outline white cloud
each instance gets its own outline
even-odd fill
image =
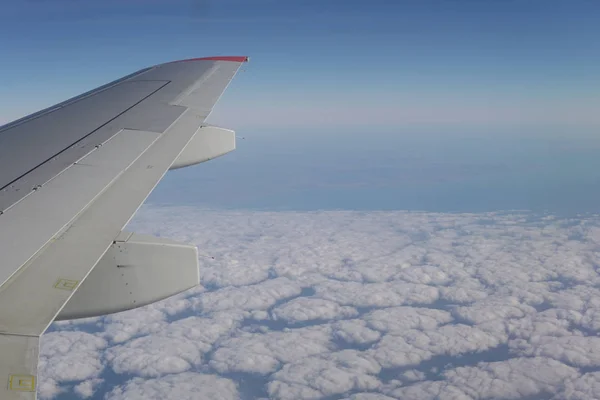
[[[345,305],[357,307],[388,307],[409,304],[429,304],[435,302],[439,297],[439,291],[437,288],[421,284],[411,284],[400,281],[380,283],[369,283],[365,284],[357,282],[326,281],[315,286],[316,296]]]
[[[278,307],[273,310],[273,315],[275,319],[282,319],[291,323],[295,323],[314,320],[329,320],[334,319],[355,317],[359,314],[356,309],[351,307],[341,306],[337,303],[330,301],[314,298],[298,298]]]
[[[410,329],[433,330],[444,324],[450,323],[453,319],[450,313],[446,311],[440,310],[416,307],[391,307],[371,312],[365,315],[364,319],[371,328],[386,333],[400,335],[406,332]]]
[[[600,372],[594,372],[585,374],[574,380],[567,380],[563,389],[556,394],[553,399],[558,400],[562,399],[569,400],[583,400],[600,398]]]
[[[342,341],[348,344],[355,345],[371,343],[380,339],[381,333],[368,327],[366,321],[357,319],[353,319],[351,320],[341,321],[333,325],[333,337]]]
[[[261,374],[265,374],[273,372],[280,368],[282,364],[296,361],[310,355],[329,352],[330,347],[331,327],[312,327],[289,330],[283,332],[253,333],[243,333],[238,336],[224,341],[219,345],[209,364],[220,373],[229,372],[243,372]]]
[[[521,213],[448,214],[401,212],[222,212],[185,208],[144,207],[130,229],[192,242],[216,259],[200,259],[203,286],[150,306],[102,318],[56,324],[55,331],[43,336],[40,358],[40,398],[51,399],[61,391],[106,399],[211,398],[318,398],[330,396],[358,400],[399,398],[442,399],[529,398],[590,399],[599,397],[600,339],[600,278],[597,272],[600,216],[589,216],[581,219],[541,218]],[[122,383],[111,379],[114,373],[128,381]]]
[[[239,288],[227,288],[214,292],[209,292],[198,298],[194,308],[201,312],[211,312],[229,310],[250,310],[265,309],[271,307],[278,301],[299,295],[302,289],[298,284],[286,278],[277,278],[251,286]]]
[[[389,394],[394,396],[394,398],[407,399],[432,400],[473,400],[474,398],[470,396],[455,386],[445,381],[426,381],[428,382],[418,383],[407,387],[403,387],[391,392]]]
[[[347,392],[351,390],[376,390],[381,384],[377,378],[373,376],[381,370],[381,366],[371,357],[353,350],[346,350],[339,352],[326,354],[319,356],[304,358],[298,362],[285,365],[281,370],[272,375],[272,379],[268,386],[270,399],[313,399]]]
[[[123,344],[111,347],[106,353],[106,358],[113,370],[117,373],[125,373],[148,377],[152,377],[186,371],[202,364],[202,354],[211,350],[213,343],[222,335],[235,328],[236,324],[240,322],[240,317],[223,313],[223,314],[213,318],[190,317],[170,323],[169,328],[159,333],[130,340]]]
[[[351,396],[340,400],[394,400],[394,398],[382,394],[372,393],[356,393],[358,394],[354,394]]]
[[[484,351],[499,345],[499,339],[475,327],[460,324],[443,326],[434,330],[426,331],[411,329],[402,332],[399,336],[393,335],[385,335],[377,345],[369,351],[385,368],[401,367],[416,365],[437,355],[458,355]]]
[[[105,318],[105,330],[107,338],[116,343],[124,342],[136,336],[156,332],[164,331],[167,325],[165,312],[158,309],[156,304],[151,305],[134,310],[110,315]]]
[[[166,374],[183,372],[189,370],[192,366],[200,365],[202,360],[201,353],[195,343],[185,339],[151,335],[132,340],[124,344],[110,348],[107,352],[106,357],[112,368],[117,373],[134,373],[146,377],[152,377]]]
[[[554,393],[562,387],[563,383],[578,376],[577,371],[572,368],[553,360],[541,358],[517,358],[506,361],[491,363],[481,363],[474,367],[461,367],[447,371],[445,375],[446,381],[432,381],[418,382],[412,385],[392,390],[389,394],[397,398],[434,399],[512,399],[529,398],[542,395],[544,399],[550,394]]]
[[[577,370],[551,359],[537,357],[535,358],[517,358],[506,361],[493,363],[481,363],[474,367],[462,367],[451,370],[445,374],[449,382],[474,398],[489,399],[493,398],[514,399],[543,394],[550,394],[556,392],[566,380],[578,377]]]
[[[96,377],[100,374],[104,367],[101,357],[102,352],[107,346],[107,341],[98,336],[82,332],[52,332],[47,334],[42,337],[42,344],[39,357],[39,373],[43,380],[48,378],[56,382],[84,380]]]
[[[524,343],[529,343],[533,337],[538,338],[548,336],[558,337],[578,335],[578,332],[571,329],[574,321],[581,321],[581,314],[575,311],[559,309],[550,309],[537,313],[528,315],[512,325],[511,334],[515,335],[515,340],[523,339]]]
[[[104,381],[101,379],[91,379],[82,382],[78,384],[74,387],[74,392],[80,397],[85,399],[93,396],[96,391],[98,387]]]
[[[41,400],[52,399],[61,393],[65,391],[65,389],[60,387],[58,383],[54,380],[40,375],[40,381],[38,385],[38,396]]]
[[[529,356],[541,356],[556,359],[568,365],[579,367],[600,367],[600,337],[587,337],[572,335],[563,337],[545,336],[535,337],[529,341],[519,340],[514,343],[515,352]]]
[[[240,398],[235,384],[231,380],[213,375],[209,375],[187,372],[175,375],[169,375],[159,378],[145,380],[140,378],[134,378],[122,387],[116,387],[106,396],[106,400],[162,400],[167,399],[190,400],[201,400],[205,399],[224,400],[236,400]]]
[[[401,375],[402,380],[410,382],[417,381],[425,380],[426,376],[424,372],[416,370],[408,370],[404,372]]]
[[[593,286],[596,280],[591,280],[588,285],[579,285],[563,290],[558,291],[549,296],[549,300],[555,308],[560,308],[582,312],[585,312],[590,309],[600,309],[600,289]]]
[[[183,337],[192,341],[204,352],[209,351],[214,343],[220,338],[235,330],[239,325],[243,318],[243,314],[234,312],[229,313],[223,312],[212,316],[204,317],[194,316],[178,320],[171,323],[168,331],[164,332],[168,337]]]
[[[467,306],[458,307],[453,310],[454,315],[470,323],[477,325],[496,320],[506,321],[512,319],[521,319],[529,314],[535,313],[536,309],[530,305],[524,304],[518,298],[510,296],[504,296],[495,295],[486,298],[471,305]]]

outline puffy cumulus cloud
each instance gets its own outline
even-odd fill
[[[539,395],[546,395],[554,393],[561,388],[566,380],[578,378],[579,374],[576,369],[551,359],[538,357],[534,358],[518,358],[496,363],[481,363],[474,367],[462,367],[451,370],[445,373],[449,382],[474,398],[482,399],[487,398],[517,399]]]
[[[79,381],[97,377],[105,367],[101,356],[103,351],[107,346],[107,341],[101,337],[91,334],[75,331],[51,332],[42,337],[39,359],[39,372],[42,382],[46,379],[56,382]],[[49,384],[45,390],[49,392],[53,384]]]
[[[578,372],[574,369],[554,360],[542,358],[516,358],[504,362],[486,363],[480,363],[474,367],[461,367],[449,370],[445,372],[446,381],[430,381],[418,382],[412,385],[393,390],[387,393],[397,398],[434,399],[509,399],[532,398],[546,398],[560,389],[566,381],[578,377]]]
[[[558,290],[549,300],[554,307],[582,312],[590,310],[600,309],[600,289],[594,286],[593,280],[589,285],[576,285],[565,290]]]
[[[195,306],[197,310],[205,312],[211,312],[229,310],[249,310],[266,309],[274,305],[281,300],[299,295],[302,290],[301,286],[297,283],[292,281],[287,278],[277,278],[254,285],[240,288],[225,288],[221,290],[207,293],[198,298]]]
[[[40,382],[38,383],[37,390],[38,398],[42,400],[50,399],[54,398],[61,393],[66,391],[66,389],[60,387],[58,383],[54,380],[40,375]]]
[[[549,336],[532,337],[532,340],[517,340],[511,343],[517,353],[529,356],[540,356],[552,358],[563,362],[566,364],[578,367],[600,367],[600,337],[566,336],[559,337]]]
[[[594,372],[590,373],[587,373],[573,380],[568,380],[566,381],[563,389],[556,393],[553,399],[558,400],[564,399],[569,400],[583,400],[600,398],[600,372]]]
[[[555,309],[549,309],[544,311],[528,315],[511,324],[510,333],[514,336],[515,340],[510,344],[521,342],[524,344],[533,343],[534,337],[536,342],[542,337],[557,337],[579,335],[580,333],[573,329],[575,321],[581,321],[581,314],[573,310]]]
[[[220,338],[237,329],[243,320],[246,314],[233,312],[223,312],[211,316],[203,317],[193,316],[174,321],[169,325],[169,329],[161,333],[166,337],[171,338],[183,338],[195,343],[203,353],[211,350],[214,343]]]
[[[314,298],[299,298],[293,300],[278,307],[273,310],[273,318],[286,320],[291,323],[295,323],[314,320],[329,320],[334,319],[355,317],[358,313],[355,308],[345,306],[341,306],[335,302]]]
[[[265,374],[273,372],[280,368],[282,364],[293,362],[310,355],[329,352],[331,347],[331,329],[328,325],[324,327],[312,327],[289,330],[283,332],[253,333],[243,333],[239,336],[221,342],[214,354],[209,364],[220,373],[232,372],[243,372],[261,374]]]
[[[211,350],[213,344],[217,339],[231,330],[240,322],[242,317],[224,313],[212,318],[190,317],[170,323],[169,328],[157,334],[140,337],[112,347],[106,351],[106,360],[116,373],[125,373],[148,377],[153,377],[161,375],[186,371],[202,364],[202,354]]]
[[[41,399],[70,396],[110,399],[299,398],[344,398],[356,400],[529,398],[599,399],[600,330],[600,251],[600,215],[568,219],[519,213],[446,214],[411,212],[283,212],[213,211],[194,208],[144,207],[129,229],[194,243],[206,257],[200,257],[202,286],[140,309],[99,318],[55,324],[41,342],[39,391]]]
[[[345,305],[360,307],[386,307],[409,304],[429,304],[435,302],[439,297],[439,290],[431,286],[420,284],[411,284],[401,281],[378,283],[343,282],[337,281],[326,281],[315,286],[316,296]]]
[[[206,291],[202,284],[181,293],[153,304],[155,310],[159,310],[167,314],[168,317],[176,316],[180,313],[185,312],[193,305],[193,300]]]
[[[340,400],[394,400],[394,398],[382,394],[372,393],[357,393]]]
[[[458,281],[454,281],[452,285],[440,288],[440,299],[455,304],[468,303],[486,298],[488,294],[479,280],[471,278],[466,278]]]
[[[187,372],[182,374],[168,375],[163,377],[146,380],[138,378],[134,378],[121,387],[114,388],[111,392],[106,395],[106,400],[162,400],[167,399],[190,400],[208,399],[221,400],[236,400],[240,398],[235,383],[228,379],[212,375]]]
[[[364,318],[370,328],[386,333],[400,335],[406,332],[410,329],[433,330],[441,325],[451,322],[453,319],[450,313],[446,311],[433,309],[414,307],[392,307],[387,309],[373,311],[365,315]]]
[[[390,392],[389,394],[394,396],[397,399],[408,399],[431,400],[473,400],[474,398],[468,395],[459,388],[445,381],[425,381],[427,382],[417,383],[410,386],[400,388]]]
[[[407,370],[401,374],[402,380],[409,382],[416,381],[420,381],[425,379],[426,377],[425,373],[423,371],[413,370]]]
[[[418,283],[428,285],[444,286],[451,283],[451,277],[441,268],[429,265],[424,265],[417,268],[411,268],[405,265],[405,267],[400,269],[396,274],[392,275],[393,279],[396,280],[412,283]]]
[[[202,359],[201,354],[195,343],[185,339],[150,335],[135,339],[125,344],[110,348],[107,352],[106,357],[112,368],[117,373],[125,373],[151,377],[171,373],[176,373],[189,370],[192,366],[201,364]]]
[[[534,307],[521,303],[517,298],[510,296],[496,296],[489,297],[474,304],[469,306],[456,307],[452,312],[460,318],[473,324],[481,324],[493,320],[506,320],[515,318],[520,319],[536,311]]]
[[[331,353],[318,356],[304,358],[298,362],[286,364],[281,370],[272,375],[271,381],[268,386],[269,396],[274,399],[313,399],[347,392],[353,390],[376,390],[381,384],[374,375],[380,371],[381,367],[372,357],[353,350],[347,350],[339,352]]]
[[[381,333],[368,327],[366,321],[357,319],[341,321],[333,325],[333,337],[350,345],[361,345],[377,341],[381,337]]]
[[[475,327],[460,324],[444,326],[434,330],[427,331],[408,329],[398,336],[394,335],[387,335],[369,351],[384,367],[388,368],[414,365],[438,355],[447,355],[456,356],[476,352],[481,352],[500,345],[499,339]]]
[[[148,306],[137,309],[110,315],[105,318],[104,330],[107,338],[113,342],[118,343],[124,342],[136,336],[165,330],[167,325],[165,312],[157,308],[156,303]]]
[[[98,387],[103,381],[102,379],[91,379],[82,382],[78,384],[74,388],[74,392],[80,397],[85,399],[93,396],[96,391]]]

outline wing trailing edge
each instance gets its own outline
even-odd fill
[[[166,298],[196,286],[199,282],[198,252],[195,246],[176,242],[172,240],[145,235],[123,232],[112,245],[83,282],[56,318],[58,320],[91,317],[114,313],[140,307]]]

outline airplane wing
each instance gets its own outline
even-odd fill
[[[235,149],[234,131],[205,125],[205,120],[246,57],[209,57],[172,62],[144,69],[54,106],[0,127],[0,399],[36,399],[38,353],[40,337],[53,320],[99,315],[130,309],[162,299],[198,284],[198,261],[195,247],[163,239],[121,231],[167,171],[209,160]]]

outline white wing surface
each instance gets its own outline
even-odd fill
[[[0,399],[36,399],[39,338],[53,320],[102,314],[130,309],[167,297],[198,284],[197,250],[191,246],[121,231],[170,167],[177,168],[209,160],[235,149],[235,137],[233,131],[204,125],[205,120],[246,57],[208,57],[167,63],[145,69],[47,109],[0,127],[0,316]]]

